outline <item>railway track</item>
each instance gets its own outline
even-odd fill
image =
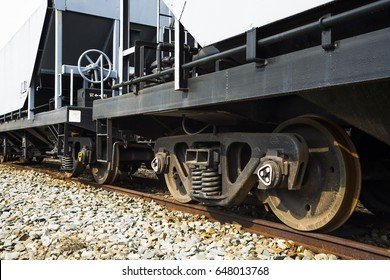
[[[98,188],[102,188],[109,191],[120,193],[133,197],[140,198],[150,201],[152,200],[161,205],[173,211],[180,211],[188,213],[206,216],[210,221],[218,221],[222,223],[236,223],[241,225],[243,229],[253,233],[267,237],[276,237],[288,240],[293,240],[296,244],[301,245],[313,251],[320,251],[329,254],[333,254],[338,256],[343,259],[364,260],[386,260],[390,259],[390,250],[340,237],[335,235],[304,232],[297,231],[279,223],[271,221],[239,215],[227,210],[213,207],[208,207],[197,204],[182,204],[164,195],[148,193],[130,189],[126,187],[107,185],[99,185],[87,179],[71,178],[66,173],[39,168],[38,166],[29,166],[14,164],[9,164],[18,169],[29,169],[45,173],[57,179],[71,180]]]

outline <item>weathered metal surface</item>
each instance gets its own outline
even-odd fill
[[[304,177],[304,182],[301,189],[297,191],[293,191],[277,188],[272,189],[267,192],[267,203],[278,218],[286,224],[293,228],[304,231],[311,231],[330,232],[341,226],[352,214],[358,202],[361,185],[361,172],[358,154],[348,135],[336,124],[324,118],[316,116],[305,116],[286,121],[276,128],[274,132],[279,133],[296,133],[306,140],[309,151],[308,165]]]
[[[342,40],[338,42],[338,48],[332,52],[325,52],[320,46],[302,50],[268,59],[268,64],[262,68],[257,68],[255,63],[248,64],[225,70],[188,79],[188,92],[174,92],[173,82],[141,90],[138,96],[129,94],[104,100],[94,101],[93,119],[108,118],[112,118],[142,114],[155,114],[164,115],[164,111],[168,112],[177,109],[187,109],[200,106],[231,103],[241,101],[299,93],[309,90],[308,96],[318,90],[336,90],[344,86],[359,85],[366,82],[390,78],[390,59],[388,45],[390,45],[389,28]],[[382,141],[390,143],[390,135],[383,135]]]
[[[92,108],[68,107],[62,107],[61,109],[57,110],[50,111],[38,114],[33,122],[26,119],[26,118],[8,122],[0,123],[0,131],[3,132],[22,129],[26,129],[30,128],[50,125],[69,122],[70,124],[90,130],[94,130],[94,123],[91,119],[92,112]]]
[[[219,205],[224,206],[240,204],[257,182],[256,170],[262,165],[261,159],[270,150],[280,150],[284,155],[289,168],[288,174],[284,174],[283,178],[286,188],[291,179],[304,170],[300,170],[297,166],[301,167],[306,165],[303,161],[307,160],[307,147],[302,139],[292,134],[267,134],[245,133],[220,133],[218,134],[201,134],[189,136],[178,136],[159,138],[155,145],[155,151],[166,151],[169,157],[167,170],[164,175],[170,191],[179,199],[190,197],[208,205]],[[191,161],[189,153],[193,151],[205,151],[194,148],[199,146],[205,149],[211,149],[214,159],[218,163],[208,164],[204,162],[202,178],[203,185],[200,189],[194,180],[200,162],[196,160]],[[220,184],[217,191],[208,183],[216,183],[215,177],[220,177],[217,183]],[[236,145],[246,145],[247,149],[242,149]]]

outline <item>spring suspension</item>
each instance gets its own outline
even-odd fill
[[[222,191],[222,180],[217,168],[209,168],[205,169],[197,168],[192,169],[192,189],[194,194],[201,194],[208,196],[213,196],[220,195]]]
[[[206,147],[202,148],[192,148],[186,150],[186,160],[185,162],[191,171],[192,195],[196,197],[207,198],[207,197],[218,196],[222,195],[222,177],[219,172],[220,158],[220,152],[218,147],[209,148]]]
[[[221,176],[218,172],[218,168],[209,168],[205,170],[204,170],[202,174],[202,192],[208,196],[211,196],[220,195],[222,191],[222,181]]]
[[[192,187],[194,194],[199,194],[202,190],[202,178],[203,170],[199,168],[196,168],[192,170]]]
[[[73,158],[70,156],[63,156],[61,159],[61,170],[65,171],[69,171],[73,170]]]

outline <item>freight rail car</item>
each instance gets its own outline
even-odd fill
[[[28,163],[33,160],[41,161],[46,156],[57,156],[63,158],[63,169],[72,169],[72,146],[93,145],[87,141],[94,138],[95,126],[92,120],[92,100],[97,98],[101,93],[100,89],[90,87],[80,76],[80,72],[78,68],[78,59],[81,53],[90,48],[97,48],[108,54],[110,58],[116,62],[112,54],[118,43],[119,1],[111,1],[110,5],[106,5],[104,1],[95,1],[96,5],[87,5],[79,1],[43,1],[27,20],[21,28],[4,47],[0,52],[1,100],[0,105],[1,161],[8,161],[16,158]],[[110,71],[110,78],[115,79],[116,75],[115,71]],[[116,94],[111,91],[104,90],[104,95]],[[83,67],[80,71],[86,71]]]
[[[185,0],[100,2],[63,0],[50,2],[42,34],[39,46],[54,38],[54,49],[39,47],[31,81],[19,95],[19,104],[1,110],[2,159],[40,157],[54,153],[68,161],[74,177],[89,166],[96,181],[101,184],[113,183],[119,177],[133,172],[144,162],[163,178],[173,197],[183,203],[195,201],[211,206],[227,206],[239,204],[249,195],[253,195],[270,208],[281,221],[298,230],[327,232],[337,229],[350,217],[359,199],[375,214],[388,217],[390,213],[389,163],[390,155],[390,117],[389,113],[390,59],[390,0],[295,1],[293,6],[284,8],[280,1],[217,1]],[[42,94],[33,90],[44,80],[49,85],[54,78],[54,87],[46,86]],[[86,18],[82,24],[64,20],[69,15]],[[61,43],[58,34],[69,29],[69,37]],[[55,64],[53,71],[43,71],[45,62]],[[54,108],[39,109],[40,104],[53,102]],[[73,87],[79,89],[76,107],[74,98]],[[72,50],[69,61],[60,53]],[[2,85],[2,98],[7,94]]]

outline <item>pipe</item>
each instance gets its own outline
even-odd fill
[[[390,5],[390,0],[383,0],[381,1],[375,2],[334,16],[330,16],[325,18],[320,18],[320,20],[306,25],[283,32],[266,38],[261,39],[257,41],[257,46],[261,47],[262,46],[269,45],[292,37],[298,35],[318,29],[320,30],[329,28],[337,24],[340,24],[364,14],[370,13],[386,8]],[[224,58],[237,53],[242,52],[246,50],[246,45],[242,45],[233,49],[209,56],[205,57],[201,59],[184,64],[182,67],[184,69],[196,67],[206,63],[214,61],[218,59]]]
[[[246,50],[246,45],[244,45],[226,51],[208,56],[205,57],[198,60],[193,61],[182,65],[183,70],[184,69],[191,68],[198,66],[223,58],[227,57],[234,54],[242,52]]]
[[[298,35],[316,30],[321,30],[329,28],[337,24],[340,24],[364,14],[371,13],[386,8],[390,6],[390,0],[382,0],[367,5],[350,10],[334,16],[324,17],[320,18],[319,21],[313,22],[306,25],[289,30],[257,41],[257,45],[259,47],[275,43],[292,37]],[[245,44],[226,51],[208,56],[182,65],[182,69],[187,69],[199,66],[220,59],[245,51],[247,47]],[[173,73],[174,69],[173,68],[138,78],[112,86],[113,89],[117,89],[121,87],[126,86],[148,80],[153,78],[157,78],[163,75]]]
[[[116,158],[116,150],[118,145],[125,146],[125,144],[123,142],[119,141],[115,142],[114,142],[112,150],[111,167],[111,171],[115,170],[114,169],[114,166]],[[118,150],[118,154],[119,156],[119,152]]]
[[[70,74],[70,106],[73,106],[73,95],[74,79],[74,71],[75,70],[71,69]]]
[[[135,78],[129,81],[118,84],[112,86],[112,89],[117,89],[121,87],[127,86],[141,82],[143,82],[147,81],[151,79],[157,78],[164,75],[171,74],[174,72],[174,68],[168,68],[170,69],[163,70],[159,72],[145,76],[139,77],[140,78]]]
[[[174,44],[168,43],[159,43],[157,46],[156,54],[157,66],[157,71],[158,73],[161,69],[161,53],[162,51],[166,51],[173,52],[174,50]]]

